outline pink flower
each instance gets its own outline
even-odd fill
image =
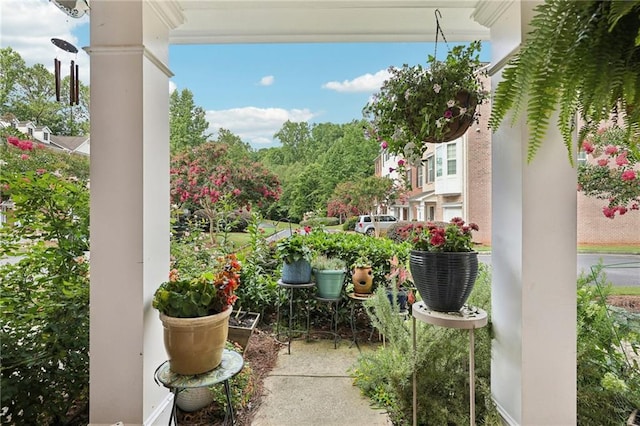
[[[602,208],[603,213],[605,216],[605,217],[613,219],[615,215],[616,209],[614,208],[610,208],[606,206]]]
[[[605,154],[609,155],[613,155],[617,153],[618,152],[618,148],[615,146],[611,145],[607,145],[604,150]]]
[[[29,155],[26,154],[22,154],[20,158],[23,160],[25,160],[29,159]]]
[[[448,119],[452,118],[453,114],[453,112],[449,109],[447,109],[444,113],[444,117]]]
[[[598,163],[598,165],[602,167],[606,167],[608,164],[608,160],[606,159],[599,159],[597,163]]]
[[[615,160],[617,166],[623,166],[627,164],[629,164],[629,162],[627,158],[627,153],[628,152],[624,151],[617,156]]]
[[[398,160],[398,166],[401,167],[405,165],[405,161],[403,159],[399,159],[401,160]]]
[[[584,140],[582,144],[582,147],[585,152],[585,153],[590,154],[594,151],[594,147],[589,141],[585,140]]]
[[[617,208],[618,212],[620,215],[624,215],[627,211],[627,208],[623,206],[618,206]]]
[[[382,149],[387,149],[388,147],[388,143],[386,141],[382,141],[382,143],[380,145]]]
[[[626,170],[626,171],[622,173],[621,178],[624,181],[631,181],[635,179],[636,177],[635,171],[633,170]]]

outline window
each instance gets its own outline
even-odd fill
[[[435,180],[435,157],[432,155],[427,158],[427,183],[434,182]]]
[[[422,187],[423,185],[424,166],[421,163],[417,168],[417,182],[416,186],[418,187]]]
[[[413,184],[412,170],[410,169],[409,168],[406,172],[406,181],[409,182],[410,185],[414,185]]]
[[[457,143],[447,144],[447,175],[455,175],[457,172],[457,161],[456,157]]]
[[[436,148],[436,177],[450,176],[457,174],[457,143],[445,144],[447,145],[442,144]]]
[[[47,141],[48,139],[49,141],[49,133],[45,132],[43,134],[43,140]]]

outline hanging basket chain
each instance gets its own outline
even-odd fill
[[[448,42],[440,24],[440,20],[438,19],[442,17],[440,10],[436,9],[434,12],[436,23],[435,46],[434,44],[434,57],[437,61],[437,48],[439,35],[441,35],[444,41],[448,51],[449,49]]]

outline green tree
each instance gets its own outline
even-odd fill
[[[55,97],[55,76],[41,64],[36,64],[31,67],[26,67],[20,55],[10,48],[0,50],[0,98],[2,102],[1,111],[2,115],[11,114],[20,120],[31,120],[37,125],[49,127],[53,134],[71,136],[89,134],[89,88],[79,82],[80,93],[79,98],[80,105],[69,106],[69,76],[65,77],[61,82],[61,102],[57,101]]]
[[[284,164],[299,162],[305,159],[304,155],[305,151],[304,147],[310,137],[310,131],[308,123],[304,122],[292,122],[287,120],[279,131],[274,135],[282,144],[281,150],[283,154]]]
[[[218,132],[218,138],[213,142],[227,145],[227,153],[231,159],[240,159],[246,157],[252,157],[252,149],[250,144],[243,141],[239,136],[224,128],[220,128]]]
[[[26,68],[26,64],[19,54],[10,47],[0,49],[0,111],[3,115],[8,111],[11,100],[11,96],[15,94],[14,90],[20,77],[24,72]]]
[[[193,98],[193,93],[188,89],[183,89],[182,92],[176,90],[171,93],[169,105],[170,123],[170,147],[172,155],[187,148],[194,147],[205,143],[211,134],[205,133],[209,125],[205,117],[205,112],[203,108],[195,105]]]

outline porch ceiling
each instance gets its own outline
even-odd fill
[[[435,24],[434,11],[440,8],[441,16],[440,23],[449,42],[489,39],[489,30],[471,18],[480,0],[354,0],[350,1],[330,0],[175,0],[171,2],[161,2],[164,14],[174,28],[170,35],[170,44],[262,43],[295,42],[378,42],[393,41],[398,42],[435,41]]]

